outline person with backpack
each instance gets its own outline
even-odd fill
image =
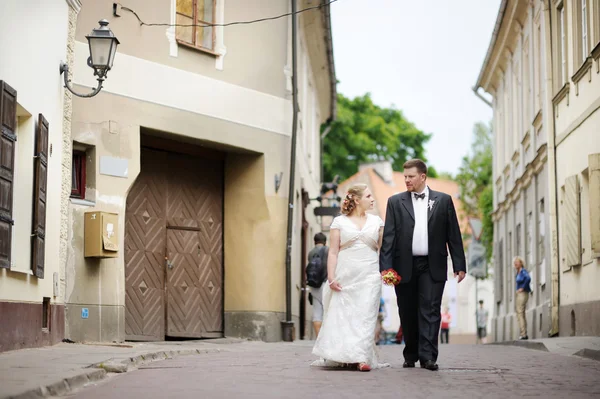
[[[315,333],[315,337],[317,337],[321,328],[323,316],[323,302],[322,298],[323,284],[327,279],[327,262],[329,249],[326,245],[327,237],[322,233],[317,233],[314,237],[314,241],[315,247],[308,253],[308,264],[306,268],[307,281],[312,299],[311,303],[313,306],[313,326]]]

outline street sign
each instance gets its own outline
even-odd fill
[[[474,240],[470,243],[468,250],[467,259],[468,257],[468,266],[469,274],[476,278],[485,278],[487,273],[486,272],[486,249],[480,241]]]

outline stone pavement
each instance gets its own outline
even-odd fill
[[[100,380],[106,376],[106,368],[110,371],[125,371],[158,358],[162,359],[179,355],[215,352],[229,350],[245,341],[237,339],[217,339],[208,341],[191,341],[147,343],[103,344],[69,344],[63,343],[53,346],[18,350],[0,353],[0,399],[22,395],[33,398],[48,396],[52,394],[68,392],[70,388],[78,387],[90,381]]]
[[[391,363],[392,367],[361,373],[356,371],[324,369],[308,366],[315,358],[310,354],[312,342],[280,343],[269,344],[253,342],[240,345],[239,350],[205,354],[200,356],[184,356],[147,365],[126,374],[110,375],[107,379],[64,397],[72,399],[93,399],[123,397],[130,398],[294,398],[461,398],[518,398],[530,396],[549,398],[587,398],[600,396],[600,362],[572,356],[565,356],[515,347],[492,345],[445,345],[440,348],[440,371],[433,372],[418,368],[402,369],[402,345],[380,347],[382,361]]]
[[[271,344],[230,339],[217,340],[150,343],[128,343],[121,345],[62,344],[50,347],[0,353],[0,397],[36,397],[68,395],[84,398],[137,397],[216,397],[398,397],[399,393],[410,392],[410,397],[509,397],[534,396],[579,398],[600,395],[600,362],[578,357],[508,346],[492,345],[441,345],[440,350],[440,371],[434,373],[419,369],[401,369],[403,345],[380,346],[382,360],[391,363],[392,367],[367,373],[339,370],[323,370],[308,366],[313,359],[310,341]],[[113,372],[125,370],[131,371],[122,375]],[[562,343],[563,347],[575,344]],[[80,390],[86,384],[91,387]]]
[[[564,355],[573,355],[585,357],[600,361],[600,337],[557,337],[553,338],[536,339],[523,341],[510,341],[498,343],[500,345],[509,345],[518,346],[530,349],[535,349],[547,351],[553,353]]]

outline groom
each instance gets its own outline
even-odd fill
[[[452,198],[447,194],[431,190],[426,186],[427,168],[425,163],[417,158],[404,163],[404,174],[407,191],[390,197],[387,206],[382,247],[380,253],[380,271],[392,268],[401,276],[401,282],[395,288],[405,343],[403,368],[414,367],[418,360],[421,367],[433,371],[437,370],[438,342],[441,316],[440,311],[442,297],[447,275],[447,257],[449,248],[455,274],[459,283],[465,278],[466,265],[461,234]]]

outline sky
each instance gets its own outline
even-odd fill
[[[501,0],[339,0],[331,5],[334,55],[339,92],[350,98],[370,92],[375,103],[384,107],[394,106],[403,111],[404,116],[424,132],[434,134],[425,149],[428,163],[441,172],[457,173],[463,156],[469,153],[474,123],[489,122],[493,116],[491,108],[474,95],[472,91],[488,49]]]

